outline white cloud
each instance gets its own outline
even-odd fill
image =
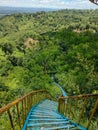
[[[17,0],[0,0],[0,6],[2,6],[13,5],[17,4]]]
[[[69,9],[73,8],[80,9],[78,8],[83,9],[90,8],[88,9],[93,8],[97,8],[98,10],[98,6],[93,4],[88,0],[0,0],[0,6],[15,6],[30,7],[37,7],[52,8],[62,8],[60,9],[65,8],[71,8]]]
[[[65,6],[66,6],[66,2],[63,0],[32,0],[32,6],[36,6],[35,5],[39,7],[47,7],[52,8],[50,7],[55,8],[61,8]]]
[[[88,0],[32,0],[32,6],[43,7],[47,7],[52,8],[50,7],[55,8],[68,8],[72,9],[73,8],[80,9],[84,8],[83,9],[89,8],[87,9],[94,8],[98,8],[98,6],[97,6],[93,4]]]
[[[55,8],[68,8],[72,9],[73,8],[80,9],[84,8],[83,9],[89,8],[87,9],[94,8],[98,8],[98,6],[97,6],[93,4],[88,0],[32,0],[32,6],[43,7],[45,7],[52,8],[50,7]]]

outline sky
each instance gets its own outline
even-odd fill
[[[42,8],[51,8],[64,9],[68,8],[69,9],[98,9],[98,6],[92,3],[88,0],[0,0],[0,6],[4,6],[19,7],[27,7]]]

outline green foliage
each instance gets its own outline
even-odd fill
[[[98,22],[97,18],[98,10],[60,10],[62,11],[46,12],[48,13],[43,12],[39,12],[34,14],[15,14],[8,16],[0,18],[0,94],[1,106],[32,90],[47,89],[55,98],[57,94],[61,94],[60,90],[54,85],[51,78],[51,74],[54,73],[55,77],[59,84],[61,84],[65,90],[69,95],[72,95],[84,93],[92,93],[98,91]],[[33,42],[26,42],[29,38]],[[30,48],[27,46],[30,45]],[[36,48],[33,47],[36,46]]]

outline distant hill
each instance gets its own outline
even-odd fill
[[[7,7],[3,6],[5,7],[1,6],[0,7],[0,16],[13,14],[18,13],[33,13],[42,11],[49,12],[47,11],[52,11],[55,9],[45,8],[33,8],[19,7]]]

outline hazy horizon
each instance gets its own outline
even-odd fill
[[[27,8],[44,8],[59,9],[98,9],[98,6],[92,3],[88,0],[74,0],[76,1],[72,0],[2,0],[4,1],[0,0],[0,6],[3,7],[15,7],[13,8],[18,7],[24,8],[22,7]]]

